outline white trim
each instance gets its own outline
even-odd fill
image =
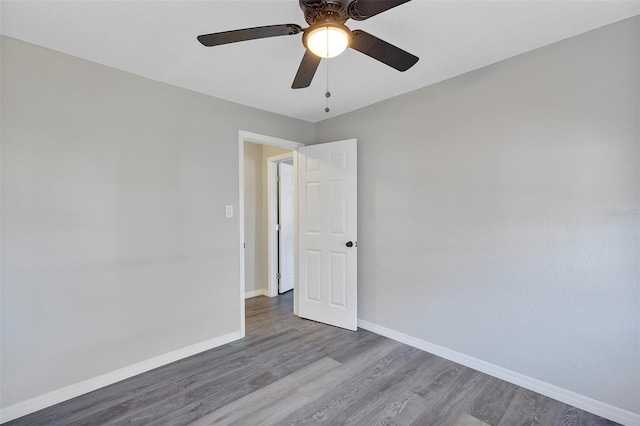
[[[492,376],[506,381],[597,415],[628,426],[640,426],[640,415],[556,386],[478,359],[423,340],[402,333],[358,318],[358,326],[364,329],[433,354]]]
[[[240,300],[240,329],[241,337],[245,337],[245,307],[244,303],[245,295],[245,265],[244,204],[244,143],[247,142],[280,147],[295,150],[299,147],[305,145],[302,143],[288,140],[259,134],[241,130],[239,130],[238,144],[239,162],[239,196],[238,200],[239,244],[240,262],[239,260],[240,276],[239,294]],[[294,293],[294,313],[297,313],[296,301]],[[294,258],[294,267],[297,271],[297,258]],[[294,244],[296,243],[297,233],[294,236]],[[294,155],[294,168],[296,164],[296,160]]]
[[[294,246],[293,250],[294,252],[294,280],[293,311],[294,315],[299,316],[299,260],[298,252],[299,232],[299,198],[298,175],[298,164],[299,159],[297,149],[293,153],[294,179],[294,242],[293,240]]]
[[[239,188],[238,211],[239,235],[239,269],[240,267],[239,273],[240,283],[239,287],[240,307],[240,328],[241,338],[245,338],[245,305],[244,301],[245,289],[245,250],[244,215],[244,141],[243,131],[239,131]]]
[[[106,374],[83,381],[4,408],[0,413],[0,423],[7,422],[70,399],[154,369],[179,360],[217,347],[231,342],[240,339],[240,331],[236,331],[218,337],[164,354]]]
[[[305,145],[302,143],[288,140],[259,134],[240,130],[239,133],[240,140],[243,142],[247,142],[265,145],[278,146],[276,147],[286,148],[294,150]]]
[[[245,293],[245,299],[251,298],[259,296],[269,296],[268,291],[265,289],[256,289],[258,290],[250,291]]]
[[[268,250],[268,258],[267,262],[268,268],[268,285],[267,296],[274,297],[278,295],[278,284],[276,275],[278,271],[278,258],[275,254],[279,252],[278,241],[276,234],[275,228],[277,224],[278,212],[278,204],[277,191],[278,183],[277,179],[278,173],[278,164],[283,161],[293,160],[293,150],[292,152],[270,157],[267,158],[267,180],[268,226],[267,234]]]

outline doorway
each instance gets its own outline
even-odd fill
[[[277,275],[278,271],[278,235],[274,227],[278,222],[277,211],[277,188],[278,164],[288,162],[295,166],[296,160],[296,149],[304,144],[296,142],[243,131],[239,131],[239,193],[240,269],[241,331],[243,337],[245,332],[245,313],[244,300],[247,296],[251,297],[263,294],[272,297],[278,295]],[[293,267],[297,261],[295,240],[297,236],[297,230],[292,226],[291,250],[294,255]],[[293,222],[297,221],[297,206],[295,196],[293,202]],[[294,288],[294,314],[297,314],[297,295]],[[292,281],[295,288],[297,277],[295,267]],[[247,162],[245,156],[245,142],[250,158]],[[254,180],[253,187],[244,180]],[[245,226],[245,219],[249,219],[249,227]],[[247,270],[247,262],[254,267]],[[259,187],[254,183],[258,181],[263,182]],[[260,203],[261,209],[256,209],[256,203]],[[261,179],[257,179],[256,173],[260,174]],[[257,164],[259,156],[261,162]]]
[[[304,318],[356,331],[357,329],[357,140],[353,139],[317,144],[307,147],[295,142],[240,131],[239,143],[240,165],[239,211],[241,219],[245,217],[244,194],[244,150],[246,142],[293,149],[293,193],[297,195],[294,199],[293,251],[294,255],[294,280],[293,304],[294,314]],[[243,219],[240,224],[240,266],[241,336],[245,335],[245,228]]]
[[[267,219],[267,229],[268,251],[267,255],[268,267],[268,282],[267,295],[273,297],[293,289],[295,268],[294,263],[294,219],[295,211],[294,206],[295,202],[293,152],[272,156],[266,158],[267,176],[267,202],[268,206]]]

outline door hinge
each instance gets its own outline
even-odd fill
[[[276,177],[276,181],[279,182],[281,181],[281,176],[279,175],[277,176]]]
[[[279,280],[281,279],[281,273],[277,273],[276,275],[276,279]]]
[[[276,231],[280,231],[280,224],[276,224]]]

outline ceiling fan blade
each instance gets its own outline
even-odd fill
[[[354,0],[349,6],[349,15],[351,19],[358,20],[364,20],[383,12],[410,1],[411,0]]]
[[[317,69],[321,61],[321,58],[306,50],[292,85],[292,89],[306,88],[311,84],[312,80]]]
[[[360,29],[352,31],[353,39],[350,47],[375,59],[399,71],[406,71],[418,62],[419,58]]]
[[[250,28],[201,35],[197,37],[198,41],[205,46],[209,47],[231,43],[256,39],[287,35],[293,35],[302,32],[302,28],[295,24],[283,24],[281,25],[274,25]]]

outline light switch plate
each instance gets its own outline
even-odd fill
[[[233,216],[233,205],[225,205],[225,214],[226,218],[232,218]]]

